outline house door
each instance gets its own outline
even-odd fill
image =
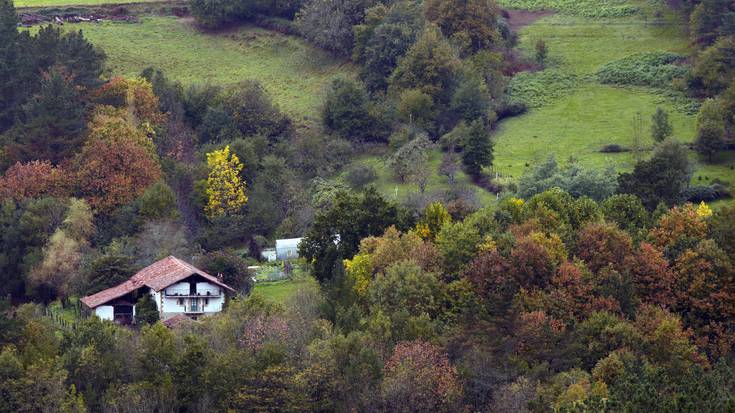
[[[190,301],[190,311],[193,312],[197,312],[199,311],[198,306],[198,299],[196,298],[191,298]]]

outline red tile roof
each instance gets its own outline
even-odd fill
[[[188,323],[192,323],[196,322],[185,314],[178,314],[174,316],[163,321],[164,325],[169,328],[176,328],[187,324]]]
[[[128,280],[119,285],[82,298],[80,301],[90,308],[93,308],[129,293],[141,287],[146,286],[157,292],[177,282],[196,274],[219,286],[234,292],[235,290],[225,284],[215,277],[173,256],[169,256],[144,268],[134,275]]]

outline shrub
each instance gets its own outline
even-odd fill
[[[503,7],[509,9],[534,10],[534,11],[549,10],[553,10],[570,15],[598,18],[620,17],[633,15],[638,12],[639,8],[630,4],[628,0],[525,0],[502,0],[500,2]]]
[[[357,165],[349,169],[345,175],[345,179],[350,186],[354,189],[360,189],[373,182],[377,179],[377,173],[374,167],[367,165]]]
[[[657,88],[670,88],[673,79],[683,77],[687,74],[687,68],[677,64],[682,58],[680,55],[668,52],[645,52],[631,55],[604,65],[597,71],[598,82],[607,84],[646,86]]]
[[[351,52],[354,42],[353,26],[362,22],[366,9],[375,3],[371,0],[312,0],[307,2],[299,12],[296,21],[296,25],[304,36],[318,46],[336,53],[347,55]]]
[[[697,203],[704,201],[707,202],[711,202],[716,200],[728,198],[731,196],[726,186],[718,183],[714,183],[710,185],[697,185],[687,188],[683,193],[682,198],[683,198],[690,202]]]
[[[558,98],[566,95],[575,89],[578,83],[577,75],[565,73],[555,70],[545,70],[540,72],[523,72],[518,74],[512,78],[508,86],[508,93],[511,99],[523,102],[529,107],[540,107]]]
[[[600,150],[601,153],[619,153],[626,152],[630,151],[630,149],[621,145],[617,144],[608,144],[603,146]]]
[[[524,113],[529,109],[526,103],[520,100],[511,98],[503,98],[497,105],[495,109],[497,116],[497,120],[520,115]]]

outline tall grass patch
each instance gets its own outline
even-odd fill
[[[683,60],[683,56],[674,53],[657,51],[638,53],[604,64],[597,72],[597,78],[600,83],[607,84],[647,86],[657,88],[667,88],[671,86],[673,79],[685,76],[688,70],[685,66],[677,64]]]
[[[579,76],[558,70],[551,69],[538,72],[526,72],[520,73],[513,77],[509,83],[508,88],[508,93],[512,99],[522,101],[528,108],[536,108],[547,104],[561,97],[572,93],[579,83]]]
[[[534,11],[547,10],[552,10],[566,14],[576,16],[581,16],[593,18],[598,18],[621,17],[633,15],[639,11],[639,7],[631,4],[628,0],[500,0],[500,4],[505,8],[530,10]]]

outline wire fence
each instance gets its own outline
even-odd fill
[[[80,320],[82,320],[85,316],[82,311],[81,304],[77,301],[66,307],[49,305],[45,307],[44,313],[53,323],[62,329],[67,330],[75,330]]]

